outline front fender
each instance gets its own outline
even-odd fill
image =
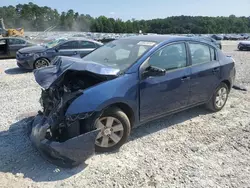
[[[138,82],[137,73],[131,74],[126,74],[114,79],[100,84],[91,88],[85,90],[82,95],[77,98],[71,103],[66,112],[66,116],[83,113],[96,111],[100,111],[106,107],[112,104],[117,103],[124,103],[131,107],[134,112],[137,112],[138,102]]]

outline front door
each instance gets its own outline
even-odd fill
[[[189,89],[191,69],[187,67],[188,63],[187,58],[186,44],[184,43],[176,43],[168,45],[162,48],[153,54],[148,61],[149,66],[156,67],[163,69],[166,71],[165,75],[157,76],[152,76],[141,79],[139,87],[140,89],[140,121],[142,121],[166,114],[166,113],[187,107],[188,103],[189,95]]]
[[[0,58],[5,58],[9,57],[8,46],[7,40],[5,39],[0,39]]]
[[[214,47],[200,43],[189,43],[190,50],[191,54],[192,65],[191,68],[190,91],[191,91],[190,95],[190,99],[189,103],[195,105],[195,104],[207,102],[210,98],[215,90],[220,80],[220,64],[218,60],[216,54],[217,56],[216,50]]]

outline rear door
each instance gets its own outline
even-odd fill
[[[90,41],[86,41],[82,40],[83,41],[79,41],[79,47],[78,52],[80,56],[80,57],[84,57],[85,56],[97,48],[96,44]]]
[[[57,55],[62,56],[77,56],[78,54],[78,41],[70,41],[60,44],[59,45],[57,48],[58,52],[57,51]]]
[[[16,57],[16,52],[20,49],[26,47],[27,43],[25,40],[20,39],[10,38],[9,40],[8,38],[9,49],[9,53],[10,57]]]
[[[191,69],[191,75],[190,86],[191,94],[189,103],[192,105],[205,102],[209,100],[217,86],[220,80],[220,64],[217,55],[217,50],[213,47],[209,45],[203,43],[193,42],[189,42],[190,55],[192,64]]]

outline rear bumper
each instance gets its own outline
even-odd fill
[[[58,166],[69,168],[76,166],[84,162],[88,158],[94,154],[95,150],[95,139],[98,133],[98,129],[73,138],[66,141],[62,142],[51,141],[45,138],[46,132],[50,126],[47,117],[41,115],[37,115],[32,122],[30,133],[30,138],[33,144],[38,150],[42,156],[52,163]]]

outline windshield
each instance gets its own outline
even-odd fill
[[[44,45],[48,48],[52,48],[65,41],[67,40],[63,38],[59,39],[57,39],[47,43],[47,44]]]
[[[105,65],[120,69],[122,71],[126,69],[131,65],[140,57],[147,51],[153,47],[156,43],[151,41],[142,41],[130,39],[120,39],[122,40],[117,40],[110,42],[94,51],[88,55],[82,58],[86,61],[91,61],[99,63]]]

